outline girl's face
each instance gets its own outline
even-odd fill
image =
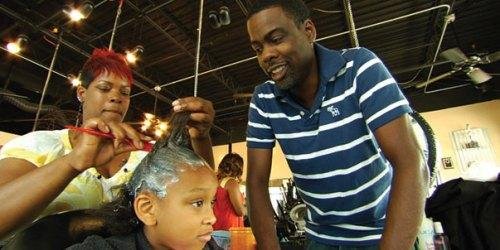
[[[83,119],[84,121],[91,118],[98,117],[106,121],[121,122],[125,116],[129,106],[131,87],[127,80],[115,74],[105,72],[94,79],[87,88],[80,86],[78,87],[77,92],[78,98],[83,102]]]
[[[216,219],[213,213],[213,204],[218,183],[214,173],[208,166],[198,167],[196,170],[189,166],[185,166],[179,177],[179,181],[168,186],[167,195],[164,199],[158,199],[157,202],[156,225],[152,227],[146,226],[145,231],[146,235],[149,235],[148,239],[155,249],[202,249],[211,238],[211,234],[213,230],[212,225],[215,223]]]

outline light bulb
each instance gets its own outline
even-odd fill
[[[73,77],[75,78],[70,79],[70,81],[73,87],[76,87],[81,85],[81,82],[79,78],[77,77]]]
[[[18,38],[13,42],[9,42],[6,46],[7,50],[11,53],[16,54],[18,54],[26,44],[28,42],[28,38],[26,35],[22,34],[18,36]]]
[[[155,118],[155,116],[153,114],[149,113],[144,113],[145,118],[149,120],[151,120]]]
[[[134,64],[137,62],[139,55],[143,53],[144,49],[144,47],[140,45],[137,45],[134,49],[130,51],[128,49],[125,53],[126,55],[126,59],[129,63]]]
[[[147,127],[147,128],[151,127],[152,123],[151,120],[145,120],[143,123],[143,125]]]
[[[154,133],[156,137],[161,137],[161,136],[163,133],[163,131],[159,129],[155,129],[155,132]]]
[[[159,129],[163,131],[166,131],[168,128],[168,123],[166,122],[160,122],[158,126]]]
[[[21,49],[18,43],[16,42],[9,42],[6,47],[7,47],[7,49],[10,53],[14,54],[18,54],[21,50]]]
[[[88,17],[92,11],[93,7],[92,3],[88,2],[84,2],[80,7],[76,8],[71,8],[70,6],[66,6],[62,13],[64,13],[69,17],[72,22],[78,22]]]
[[[84,18],[83,14],[79,11],[81,10],[76,9],[72,9],[69,13],[66,14],[69,16],[70,20],[74,22],[78,22]]]
[[[134,64],[135,64],[137,60],[137,56],[133,53],[129,51],[127,51],[126,54],[126,59],[129,63]]]

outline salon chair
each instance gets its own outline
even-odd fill
[[[107,238],[109,234],[107,229],[104,225],[104,220],[100,217],[89,213],[88,210],[76,210],[48,216],[38,220],[25,229],[17,233],[1,250],[18,250],[31,249],[44,250],[62,249],[81,242],[87,237],[91,235],[100,235]]]

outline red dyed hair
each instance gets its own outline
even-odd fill
[[[91,82],[97,77],[104,73],[111,73],[121,77],[125,79],[129,82],[129,85],[132,85],[133,81],[132,73],[130,68],[128,65],[124,56],[113,51],[114,50],[103,49],[95,49],[94,50],[90,58],[84,63],[81,73],[81,79],[83,87],[88,87]]]

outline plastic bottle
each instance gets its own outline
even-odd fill
[[[451,250],[448,237],[444,234],[444,231],[441,223],[439,222],[434,222],[434,229],[435,233],[434,240],[434,246],[435,250]]]

